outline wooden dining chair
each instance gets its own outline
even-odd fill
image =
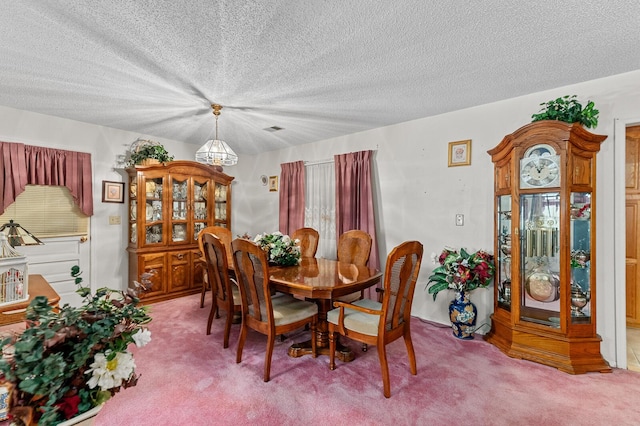
[[[205,255],[202,237],[205,233],[211,233],[219,238],[224,246],[230,260],[231,257],[231,246],[232,236],[231,231],[227,228],[219,226],[209,226],[202,229],[198,235],[198,242],[201,255],[204,261]],[[204,308],[204,303],[206,291],[211,288],[211,286],[208,280],[207,269],[205,268],[203,279],[203,284],[201,292],[201,302],[200,307]]]
[[[352,304],[336,301],[332,310],[327,313],[330,349],[330,369],[335,370],[336,333],[365,344],[377,346],[383,380],[384,396],[390,398],[390,388],[389,371],[385,346],[403,336],[407,350],[411,374],[417,375],[416,360],[410,332],[411,309],[414,291],[420,268],[423,252],[422,243],[415,241],[407,241],[394,248],[388,255],[385,269],[382,302],[365,299],[358,300]]]
[[[351,230],[344,233],[339,236],[337,251],[337,257],[338,261],[346,263],[354,264],[358,266],[366,266],[370,256],[372,242],[372,238],[367,232],[360,230]],[[350,303],[363,298],[364,292],[360,291],[343,296],[337,300]]]
[[[219,318],[219,309],[222,308],[226,313],[223,347],[228,349],[229,343],[229,336],[234,314],[241,312],[241,299],[238,287],[231,279],[229,275],[229,269],[226,249],[221,239],[212,233],[204,233],[201,238],[203,245],[204,254],[207,261],[207,276],[212,288],[212,304],[207,323],[207,335],[211,334],[212,321],[214,317]]]
[[[264,381],[269,382],[271,362],[276,336],[295,330],[309,324],[311,329],[312,355],[316,357],[316,326],[318,318],[318,307],[316,303],[297,299],[287,294],[279,294],[272,297],[272,290],[269,283],[268,258],[266,253],[256,244],[250,241],[242,239],[235,239],[232,243],[233,259],[237,280],[239,285],[242,307],[242,324],[238,344],[236,362],[241,363],[243,348],[249,327],[267,336],[267,344],[264,368]]]
[[[308,227],[303,227],[293,232],[291,236],[292,239],[301,241],[299,244],[301,252],[301,257],[306,258],[311,258],[315,257],[317,251],[319,239],[319,233],[315,229]]]

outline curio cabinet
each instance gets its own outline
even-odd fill
[[[126,170],[129,176],[129,218],[128,222],[129,282],[131,286],[134,281],[142,282],[142,274],[148,273],[152,284],[151,291],[142,296],[145,302],[163,300],[200,291],[203,279],[204,264],[197,240],[200,231],[206,227],[215,225],[230,228],[231,220],[231,184],[233,177],[226,175],[218,168],[191,161],[173,161],[165,164],[131,167]]]
[[[573,374],[595,371],[610,372],[610,367],[600,353],[601,338],[596,332],[595,238],[596,156],[606,136],[592,134],[580,125],[548,120],[531,123],[506,136],[495,148],[489,151],[495,168],[495,253],[496,269],[492,329],[484,338],[509,356],[539,362]]]

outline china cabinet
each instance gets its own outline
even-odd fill
[[[509,356],[539,362],[573,374],[595,371],[610,372],[610,367],[600,353],[601,338],[596,332],[595,237],[596,155],[607,136],[590,133],[580,125],[548,120],[528,124],[507,136],[490,152],[495,169],[495,253],[496,269],[492,329],[484,338]]]
[[[173,161],[163,165],[137,166],[126,169],[129,176],[129,218],[128,223],[129,283],[140,282],[143,273],[150,273],[151,291],[143,296],[145,302],[158,301],[201,291],[204,267],[197,239],[202,228],[215,225],[230,228],[231,220],[231,183],[233,178],[214,167],[191,161]]]

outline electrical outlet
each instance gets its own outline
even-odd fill
[[[456,226],[463,226],[464,224],[464,215],[462,214],[456,214],[455,216],[455,220]]]
[[[121,223],[121,216],[109,216],[109,224],[112,225],[120,225]]]

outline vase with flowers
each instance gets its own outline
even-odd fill
[[[455,298],[449,305],[449,312],[454,336],[463,339],[473,339],[477,314],[477,308],[469,299],[469,293],[476,288],[485,288],[490,284],[495,272],[495,267],[492,255],[483,250],[470,253],[463,248],[456,250],[445,248],[442,252],[434,261],[438,266],[434,270],[428,281],[428,292],[433,295],[434,301],[439,292],[446,289],[450,289],[456,291]]]
[[[122,388],[127,388],[136,385],[138,378],[133,354],[128,348],[131,343],[141,348],[150,341],[151,333],[145,325],[151,321],[147,306],[139,306],[138,291],[146,291],[150,286],[149,274],[143,275],[141,283],[135,283],[138,290],[130,289],[123,291],[100,288],[93,295],[89,287],[83,287],[80,269],[74,265],[71,272],[78,287],[77,293],[83,297],[83,304],[77,308],[67,304],[57,310],[48,305],[46,297],[37,295],[26,310],[26,329],[20,333],[3,338],[0,343],[3,355],[0,361],[1,386],[8,396],[10,416],[14,425],[54,425],[85,416],[104,403]]]
[[[301,253],[298,239],[292,239],[287,235],[285,235],[278,231],[268,234],[259,234],[254,238],[254,242],[259,245],[262,249],[268,253],[268,260],[270,264],[281,266],[291,266],[300,264]]]

